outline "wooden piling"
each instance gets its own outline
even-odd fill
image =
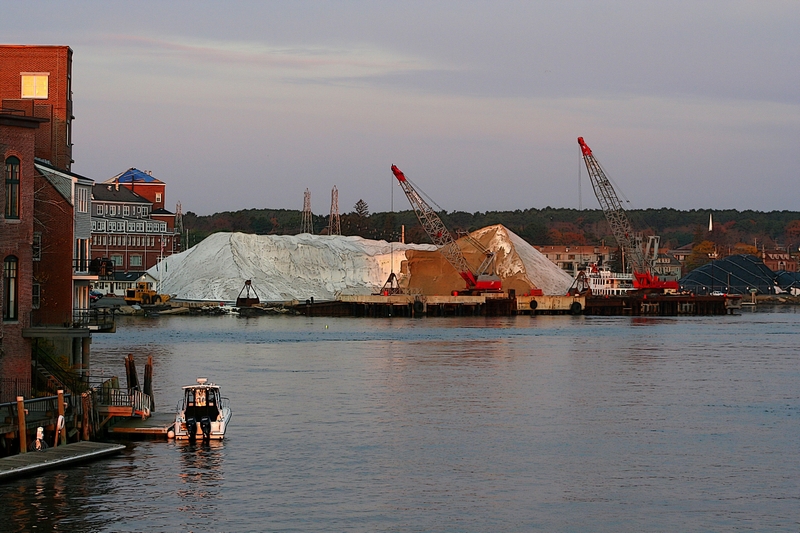
[[[24,401],[24,397],[20,396],[17,396],[17,405],[18,423],[19,431],[20,453],[27,453],[27,444],[26,425]]]

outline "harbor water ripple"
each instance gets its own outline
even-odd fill
[[[142,440],[131,443],[123,455],[0,485],[0,531],[95,532],[99,531],[464,532],[510,531],[799,531],[800,520],[800,314],[793,307],[722,317],[661,318],[538,316],[492,318],[360,319],[287,317],[120,317],[117,333],[93,335],[92,373],[124,376],[123,356],[132,353],[142,375],[146,357],[153,354],[156,409],[173,413],[182,387],[203,375],[219,385],[232,404],[233,417],[224,442],[197,444]]]

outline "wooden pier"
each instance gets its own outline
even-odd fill
[[[12,479],[22,477],[27,477],[40,472],[53,469],[61,468],[83,462],[96,460],[120,453],[125,449],[125,445],[84,441],[46,449],[45,451],[31,452],[0,458],[0,483]]]

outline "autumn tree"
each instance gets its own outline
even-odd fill
[[[691,253],[686,260],[686,270],[689,271],[693,270],[709,262],[712,254],[716,253],[715,242],[704,240],[694,246]]]

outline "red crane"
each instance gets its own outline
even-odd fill
[[[487,292],[497,292],[502,290],[501,281],[498,276],[484,273],[476,273],[468,264],[461,249],[438,215],[424,200],[409,182],[401,170],[396,166],[392,164],[391,169],[409,200],[420,223],[433,243],[438,248],[440,252],[466,282],[468,292],[472,293]]]
[[[653,274],[653,268],[658,252],[658,237],[651,237],[645,248],[641,235],[634,233],[629,219],[615,191],[606,175],[583,138],[579,136],[578,141],[594,191],[617,242],[632,269],[634,277],[634,287],[638,289],[666,289],[675,290],[679,288],[677,281],[663,281]]]

